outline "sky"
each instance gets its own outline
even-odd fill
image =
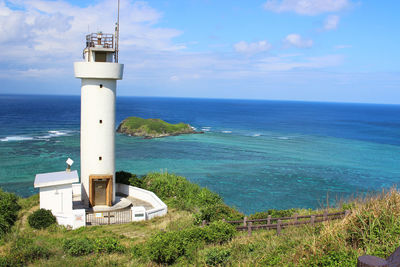
[[[120,23],[120,63],[124,63],[124,79],[118,82],[118,96],[152,96],[319,101],[400,104],[400,31],[400,1],[394,0],[381,1],[371,0],[228,0],[135,1],[131,0],[121,0]],[[81,61],[87,32],[113,33],[116,18],[117,0],[95,0],[91,1],[73,0],[0,0],[0,94],[39,94],[80,95],[80,81],[73,76],[73,61]]]

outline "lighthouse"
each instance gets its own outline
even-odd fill
[[[121,80],[123,76],[123,64],[118,64],[118,43],[113,34],[107,34],[99,32],[90,34],[86,36],[86,46],[83,51],[83,62],[74,62],[74,69],[75,77],[81,79],[81,129],[80,133],[82,201],[84,205],[89,206],[103,205],[112,206],[115,199],[115,126],[116,92],[117,80]]]

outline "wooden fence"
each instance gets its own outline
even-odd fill
[[[86,212],[86,225],[101,225],[120,224],[132,222],[132,212],[130,208],[129,210],[109,211],[108,211]]]
[[[227,223],[235,225],[242,224],[242,226],[238,226],[235,228],[239,231],[248,231],[248,235],[251,236],[253,230],[264,229],[276,229],[278,235],[280,234],[282,229],[289,226],[298,226],[307,224],[311,224],[312,226],[316,223],[333,220],[340,219],[350,214],[349,210],[341,212],[331,213],[326,212],[326,211],[322,214],[300,216],[297,214],[295,214],[291,217],[272,218],[270,214],[266,219],[249,219],[245,216],[243,220],[231,221],[226,221]],[[203,226],[208,223],[205,221],[203,221]]]

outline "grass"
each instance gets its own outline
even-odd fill
[[[196,219],[201,210],[210,206],[224,205],[222,199],[205,189],[190,183],[182,177],[167,173],[161,174],[153,173],[141,179],[144,187],[151,188],[169,204],[168,215],[149,221],[132,223],[121,225],[95,226],[71,230],[54,225],[42,230],[31,229],[26,219],[29,214],[39,208],[37,195],[27,199],[19,199],[17,203],[21,206],[16,223],[0,242],[0,266],[4,265],[4,259],[9,255],[23,259],[24,265],[41,266],[161,266],[150,259],[149,245],[157,234],[161,239],[164,233],[170,233],[168,237],[175,241],[174,234],[185,232],[185,236],[201,238],[202,234],[196,230]],[[328,209],[329,213],[350,208],[352,212],[346,219],[317,224],[315,228],[310,226],[290,227],[282,230],[282,234],[277,236],[275,231],[262,230],[254,231],[250,238],[246,232],[237,232],[230,241],[218,242],[209,242],[199,241],[195,244],[186,241],[183,255],[170,261],[171,266],[355,266],[358,256],[366,254],[387,258],[399,245],[400,231],[400,193],[394,188],[388,191],[384,191],[365,197],[356,199],[339,207]],[[93,238],[116,238],[124,249],[123,253],[119,252],[105,253],[95,252],[82,256],[72,256],[64,251],[63,245],[66,239]],[[286,214],[293,213],[293,209],[286,211],[270,211],[265,214]],[[322,213],[316,210],[295,210],[300,214]],[[244,215],[232,209],[232,215],[240,217]],[[206,201],[202,194],[209,194],[210,203]],[[30,246],[20,247],[21,242]],[[175,200],[179,198],[185,201]]]
[[[175,124],[171,124],[164,121],[160,119],[145,119],[137,117],[128,117],[120,124],[117,130],[118,132],[125,133],[134,136],[152,137],[151,138],[188,133],[192,133],[194,132],[189,124],[181,123]]]

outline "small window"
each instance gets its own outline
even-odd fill
[[[100,84],[100,88],[103,88],[103,86],[104,85]]]
[[[101,120],[99,120],[99,122],[101,125],[103,121]]]
[[[99,158],[99,161],[103,160],[102,159],[101,155]]]

